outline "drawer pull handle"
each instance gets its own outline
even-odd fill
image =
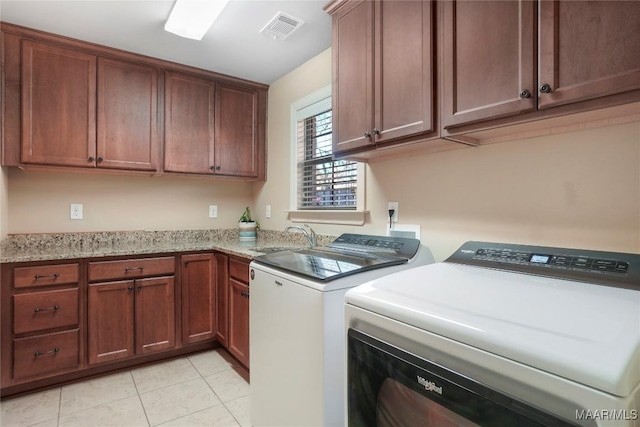
[[[54,305],[54,306],[46,308],[35,308],[34,311],[36,313],[46,311],[56,311],[60,309],[60,306],[58,305]]]
[[[56,348],[53,349],[48,351],[43,352],[37,351],[34,353],[34,357],[38,357],[44,355],[50,354],[54,354],[60,351],[60,349],[56,347]]]
[[[41,275],[37,274],[34,276],[37,281],[37,279],[48,278],[53,278],[55,279],[59,277],[61,275],[58,273],[53,273],[55,274],[45,275]]]
[[[125,273],[127,273],[131,271],[138,271],[136,270],[143,271],[144,269],[144,267],[140,266],[142,267],[125,267]]]
[[[241,296],[245,298],[249,298],[250,296],[251,295],[247,292],[242,291],[241,294]]]

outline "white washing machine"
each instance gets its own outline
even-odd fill
[[[350,426],[569,426],[640,427],[640,255],[478,242],[468,242],[446,261],[389,275],[350,290],[346,295],[347,386],[344,394],[349,406],[344,421]]]
[[[390,274],[434,262],[431,252],[416,239],[350,234],[343,234],[326,247],[304,250],[278,252],[257,258],[250,264],[250,404],[251,424],[255,426],[340,426],[344,419],[344,296],[347,290],[368,281]]]

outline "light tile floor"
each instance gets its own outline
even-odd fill
[[[118,427],[153,426],[180,427],[249,426],[249,386],[247,380],[248,374],[223,350],[217,349],[181,358],[142,367],[7,400],[0,402],[1,415],[0,427],[91,427],[114,426]]]

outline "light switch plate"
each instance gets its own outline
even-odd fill
[[[210,205],[209,208],[209,217],[212,218],[217,218],[218,214],[218,209],[217,205]]]

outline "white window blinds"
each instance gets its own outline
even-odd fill
[[[342,160],[332,160],[332,112],[330,108],[323,111],[304,117],[298,116],[297,127],[297,148],[298,156],[297,165],[298,209],[356,209],[357,179],[357,162]]]

